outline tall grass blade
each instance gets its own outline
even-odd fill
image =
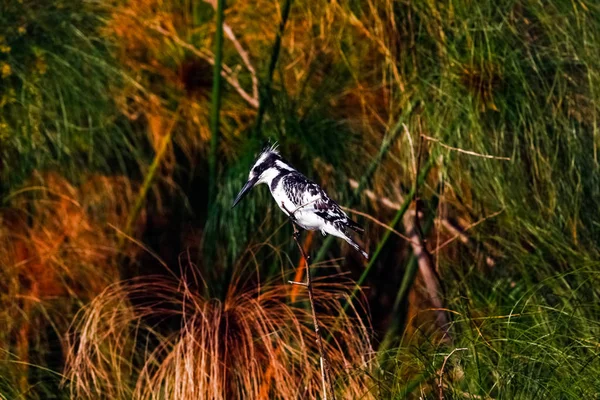
[[[134,204],[130,211],[123,232],[125,234],[120,236],[118,248],[122,248],[126,237],[131,235],[133,224],[135,223],[139,216],[146,199],[148,193],[156,177],[158,170],[170,144],[175,126],[179,118],[180,109],[178,107],[168,129],[161,141],[159,148],[145,176]]]
[[[256,121],[254,128],[254,136],[258,135],[261,129],[264,116],[269,104],[271,103],[271,90],[273,75],[279,56],[281,47],[281,43],[286,24],[289,16],[292,3],[292,0],[285,0],[283,8],[281,12],[281,20],[276,35],[271,54],[266,78],[259,93],[259,108]]]
[[[208,208],[210,212],[216,196],[217,176],[217,159],[219,140],[221,97],[221,76],[222,64],[223,42],[223,25],[225,0],[217,0],[216,19],[215,48],[215,60],[213,70],[212,98],[210,122],[211,130],[211,136],[209,162],[209,187]]]

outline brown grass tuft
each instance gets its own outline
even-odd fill
[[[281,399],[318,398],[321,392],[321,380],[318,367],[319,357],[304,293],[297,303],[289,303],[289,287],[281,281],[250,285],[239,276],[232,283],[224,301],[209,298],[201,294],[204,282],[191,266],[190,276],[182,278],[151,277],[132,280],[111,286],[84,309],[74,325],[70,341],[66,374],[74,398],[92,398],[100,394],[109,398],[159,399],[166,398],[188,399],[197,398],[223,399],[230,398],[276,398]],[[341,314],[342,301],[349,293],[350,284],[316,282],[315,294],[324,333],[333,333],[333,339],[325,346],[340,398],[370,398],[368,374],[364,373],[368,367],[372,351],[365,326],[358,320]],[[141,355],[140,359],[133,359],[134,351]]]
[[[116,261],[116,233],[109,225],[120,226],[123,222],[133,193],[126,179],[117,177],[92,176],[78,188],[55,174],[49,173],[44,175],[37,174],[20,190],[13,192],[7,199],[7,207],[0,212],[0,318],[4,326],[0,335],[0,348],[3,361],[18,363],[19,367],[14,369],[15,376],[4,378],[14,381],[23,393],[28,389],[28,363],[44,363],[45,340],[49,330],[54,330],[58,337],[62,337],[67,330],[72,316],[80,305],[92,298],[119,277]]]

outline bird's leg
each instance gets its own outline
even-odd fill
[[[300,236],[300,232],[297,228],[295,224],[294,225],[293,224],[294,228],[293,236],[295,240],[298,240]]]
[[[299,243],[298,241],[300,237],[300,233],[301,233],[299,229],[298,228],[297,224],[292,219],[293,229],[294,229],[293,236],[295,240],[295,241]]]

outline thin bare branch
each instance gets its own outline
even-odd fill
[[[369,189],[362,190],[367,197],[373,201],[380,203],[386,207],[394,210],[398,210],[401,208],[401,204],[386,197],[379,196]],[[351,188],[355,189],[359,187],[359,182],[353,179],[348,179],[348,182]]]
[[[450,146],[442,142],[438,139],[430,137],[426,135],[422,134],[421,136],[425,139],[429,141],[435,142],[441,146],[451,150],[466,154],[483,158],[491,159],[504,160],[509,161],[512,160],[508,157],[504,157],[484,154],[477,153],[472,151],[462,149]]]
[[[283,208],[289,216],[294,230],[293,237],[306,263],[306,280],[304,285],[298,282],[289,281],[290,283],[305,286],[308,292],[312,315],[313,322],[316,336],[316,340],[320,355],[320,363],[323,388],[323,399],[327,400],[328,386],[331,393],[331,398],[335,400],[335,392],[329,370],[329,365],[325,353],[318,320],[316,313],[310,267],[310,256],[307,255],[299,240],[300,233],[296,225],[294,214],[296,210],[289,212],[282,201],[282,206]]]
[[[460,238],[463,243],[468,243],[469,239],[465,232],[474,227],[489,219],[494,217],[498,215],[504,211],[504,209],[502,209],[473,223],[468,226],[461,232],[454,228],[447,220],[441,220],[445,228],[452,232],[456,232],[456,235],[437,247],[432,253],[437,253],[443,248],[457,239]]]
[[[183,40],[175,34],[170,32],[155,24],[148,24],[147,26],[151,29],[169,38],[182,47],[187,49],[199,57],[214,65],[214,57],[209,51],[202,50]],[[242,87],[238,79],[231,68],[224,64],[222,64],[222,70],[221,74],[226,81],[235,89],[238,94],[254,108],[258,108],[258,97],[254,97],[247,93]]]
[[[366,218],[370,220],[376,224],[390,231],[401,238],[409,242],[413,241],[408,237],[402,234],[390,226],[384,223],[372,216],[368,214],[351,208],[345,207],[340,207],[345,211],[350,212],[354,214],[359,215]]]
[[[439,376],[439,381],[438,385],[439,391],[439,400],[443,400],[444,399],[443,392],[443,377],[445,366],[448,360],[455,352],[460,351],[466,351],[469,349],[467,348],[454,348],[449,354],[444,357],[444,360],[441,368],[438,374]]]
[[[253,91],[252,95],[245,91],[242,87],[236,75],[235,70],[223,63],[221,74],[231,87],[232,86],[239,95],[254,108],[258,109],[259,104],[258,93],[258,83],[255,70],[251,64],[247,53],[239,43],[230,27],[224,24],[224,31],[233,43],[250,73],[252,77],[253,87]],[[131,11],[122,11],[129,16],[137,20],[148,28],[170,39],[179,46],[188,50],[200,58],[205,60],[212,65],[214,65],[214,55],[209,51],[198,48],[182,39],[175,33],[171,32],[157,24],[144,21]],[[209,3],[214,5],[211,1],[206,1]]]
[[[230,39],[243,61],[245,65],[251,76],[252,84],[252,98],[258,102],[259,95],[258,90],[258,80],[256,72],[251,62],[247,51],[242,47],[240,43],[237,39],[231,27],[226,23],[223,24],[223,29],[228,38]]]
[[[475,223],[468,226],[462,231],[453,226],[447,218],[437,218],[435,223],[440,223],[451,233],[455,235],[432,251],[432,254],[437,254],[437,252],[457,239],[466,244],[469,244],[471,240],[465,232],[488,219],[492,218],[499,214],[503,209],[480,220]],[[379,196],[369,189],[365,189],[363,192],[370,200],[377,202],[390,209],[395,210],[399,210],[402,204],[387,197]],[[370,215],[364,214],[352,209],[346,209],[349,211],[355,213],[371,220],[377,224],[389,230],[390,227],[377,220]],[[494,267],[496,260],[489,254],[486,258],[486,262],[490,267]],[[351,188],[355,189],[360,185],[357,181],[349,178],[348,183]],[[405,235],[401,235],[398,231],[392,230],[393,233],[411,242],[411,239]],[[488,243],[483,243],[486,248],[490,247]]]
[[[448,317],[444,309],[441,294],[441,288],[434,269],[431,255],[427,250],[418,232],[418,229],[415,224],[416,216],[412,213],[407,212],[404,216],[403,221],[406,233],[411,237],[411,244],[414,256],[416,257],[420,273],[430,298],[433,307],[436,311],[436,320],[439,327],[444,333],[444,340],[452,340],[448,329],[449,321]]]
[[[259,95],[258,92],[258,80],[256,72],[252,64],[248,53],[239,42],[232,29],[227,23],[223,23],[223,30],[227,37],[233,44],[243,61],[248,71],[250,72],[252,81],[252,97],[258,100]],[[205,2],[211,5],[215,10],[218,3],[214,0],[205,0]]]

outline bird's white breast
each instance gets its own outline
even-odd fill
[[[291,212],[298,225],[307,230],[315,230],[319,229],[323,226],[325,221],[320,217],[314,213],[314,201],[320,196],[303,196],[303,202],[300,206],[292,202],[284,190],[283,179],[271,190],[272,195],[280,209],[289,216]]]
[[[323,219],[313,212],[304,212],[298,211],[295,215],[296,222],[302,227],[307,230],[315,230],[320,229],[324,226],[325,222]]]

